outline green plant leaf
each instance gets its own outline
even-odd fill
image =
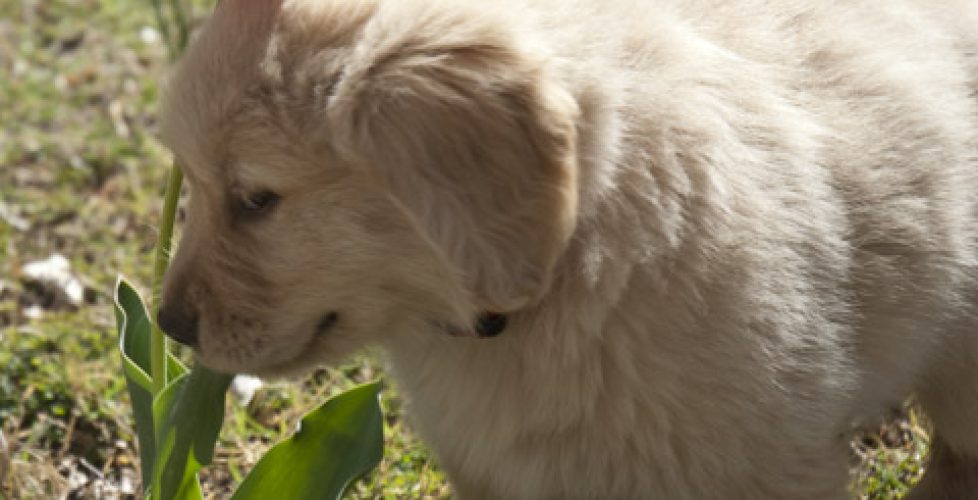
[[[212,461],[214,449],[224,417],[224,400],[233,376],[213,372],[198,364],[189,372],[176,358],[168,354],[166,387],[153,400],[149,373],[150,361],[150,322],[144,302],[130,284],[120,278],[116,288],[115,303],[124,373],[133,405],[143,474],[155,499],[199,500],[202,496],[196,473]],[[383,420],[378,398],[380,384],[374,383],[359,387],[330,399],[318,409],[304,417],[296,434],[269,451],[246,478],[233,498],[240,500],[275,498],[306,499],[338,498],[352,481],[377,466],[383,454]]]
[[[256,500],[274,498],[287,498],[291,500],[338,499],[350,483],[371,470],[380,462],[383,452],[383,420],[378,398],[380,387],[379,381],[352,389],[332,398],[303,418],[297,431],[291,438],[277,445],[264,455],[235,493],[231,500]]]
[[[120,350],[124,375],[132,404],[139,447],[142,476],[148,478],[154,469],[154,459],[156,452],[153,416],[153,398],[151,393],[150,364],[150,331],[151,325],[145,304],[134,288],[120,276],[117,282],[114,299]],[[168,355],[168,363],[167,378],[172,381],[186,372],[186,368],[173,355]]]
[[[224,396],[232,376],[214,373],[199,365],[190,372],[172,354],[167,355],[167,386],[154,400],[151,393],[150,366],[150,322],[146,308],[140,296],[128,282],[120,278],[117,284],[115,297],[116,311],[124,373],[132,402],[140,451],[141,468],[144,478],[150,479],[158,498],[174,499],[178,498],[197,499],[201,498],[195,472],[212,461],[214,447],[224,416]]]
[[[195,364],[190,372],[172,380],[153,402],[153,413],[157,422],[163,422],[156,437],[159,444],[156,468],[153,472],[155,498],[168,499],[201,499],[201,494],[196,474],[202,467],[211,463],[215,446],[224,418],[224,408],[225,394],[232,380],[232,376],[211,371],[199,364]]]

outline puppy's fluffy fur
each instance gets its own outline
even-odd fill
[[[166,285],[163,309],[199,326],[199,359],[217,369],[279,375],[338,358],[369,343],[384,347],[421,433],[436,452],[461,498],[829,499],[846,497],[846,431],[915,392],[936,425],[935,457],[916,498],[976,498],[978,487],[978,249],[978,10],[974,1],[668,0],[530,0],[505,2],[415,0],[224,0],[181,63],[169,87],[164,112],[164,137],[183,164],[192,190],[186,231]],[[510,327],[496,339],[453,338],[444,332],[465,330],[480,311],[506,312]],[[248,200],[265,191],[280,196],[274,206],[258,208]]]

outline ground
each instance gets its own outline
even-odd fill
[[[125,275],[145,292],[148,286],[169,154],[155,139],[158,84],[167,65],[167,53],[156,27],[151,4],[121,0],[0,0],[0,221],[0,498],[133,498],[139,486],[133,430],[116,345],[111,294],[117,275]],[[375,355],[365,354],[336,369],[321,369],[301,383],[264,385],[246,407],[232,397],[215,461],[201,476],[208,498],[225,498],[265,449],[291,431],[299,417],[330,394],[384,375]],[[928,438],[914,411],[904,408],[878,429],[863,433],[852,442],[853,498],[896,499],[921,473]],[[378,470],[351,490],[351,498],[448,498],[451,492],[441,472],[401,418],[403,404],[394,387],[387,386],[382,399],[386,414],[386,457]],[[65,255],[82,293],[76,304],[32,279],[24,266],[55,254]],[[206,15],[208,2],[200,0],[191,16],[197,20]]]

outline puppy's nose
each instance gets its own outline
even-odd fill
[[[157,318],[158,325],[169,337],[186,346],[191,347],[196,347],[198,340],[198,316],[195,311],[190,310],[184,307],[174,307],[176,304],[164,304],[160,309]]]

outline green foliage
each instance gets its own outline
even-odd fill
[[[156,442],[154,420],[159,420],[154,413],[154,399],[150,374],[151,355],[150,340],[151,324],[142,300],[130,284],[120,278],[118,282],[115,297],[115,307],[123,372],[131,399],[140,449],[141,467],[143,471],[156,471],[155,459],[158,453]],[[168,384],[172,384],[186,372],[186,368],[169,353]],[[223,398],[223,390],[219,395]]]
[[[148,371],[153,354],[148,341],[152,330],[145,306],[135,290],[125,280],[119,280],[116,292],[116,310],[124,374],[130,394],[140,443],[142,470],[152,480],[147,486],[152,499],[197,500],[203,497],[197,477],[198,470],[212,462],[216,442],[224,419],[224,395],[233,377],[216,373],[196,364],[189,373],[179,361],[168,354],[167,385],[158,395],[152,396],[153,385]],[[302,419],[299,431],[290,439],[274,447],[245,479],[234,498],[243,500],[280,497],[300,499],[338,498],[352,481],[376,467],[383,455],[383,419],[378,400],[380,384],[373,383],[348,391],[325,402],[319,409]]]
[[[233,377],[212,372],[197,364],[189,374],[182,374],[173,379],[153,401],[153,415],[156,428],[157,457],[152,470],[154,498],[195,500],[203,498],[196,474],[201,468],[211,463],[217,438],[224,419],[224,395]]]
[[[378,401],[380,387],[377,382],[353,389],[331,399],[318,409],[302,419],[298,430],[293,437],[271,449],[245,479],[232,500],[256,500],[270,498],[286,498],[298,500],[332,499],[340,497],[352,480],[367,473],[379,463],[383,454],[382,415]]]
[[[153,385],[149,374],[152,352],[149,344],[151,329],[145,306],[135,290],[125,280],[119,280],[116,292],[116,310],[124,375],[129,389],[140,447],[141,468],[145,477],[151,478],[154,498],[202,498],[196,474],[199,469],[212,461],[214,447],[224,416],[224,395],[232,377],[213,373],[198,366],[189,374],[181,363],[168,353],[167,383],[164,390],[154,397],[152,390]]]

